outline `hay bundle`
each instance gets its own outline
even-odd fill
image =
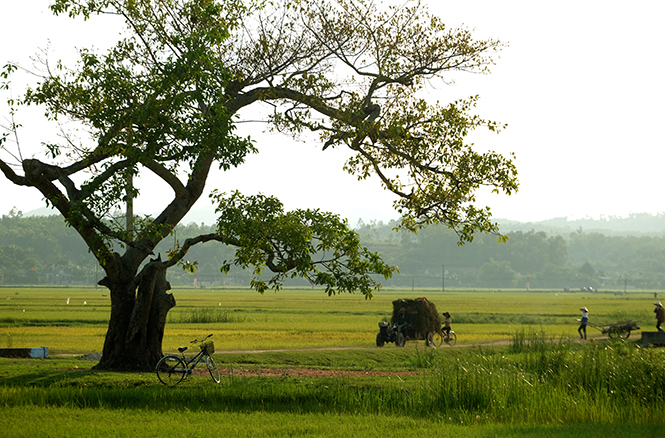
[[[391,325],[395,323],[399,317],[399,311],[402,307],[406,308],[406,313],[410,315],[412,320],[411,330],[424,333],[431,332],[435,332],[440,330],[442,324],[440,316],[434,304],[423,297],[415,299],[400,299],[393,301],[393,313],[391,321]]]

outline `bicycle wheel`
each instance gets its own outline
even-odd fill
[[[440,347],[443,343],[443,336],[441,332],[436,332],[433,334],[432,343],[435,347]]]
[[[456,344],[457,338],[455,332],[451,331],[448,336],[447,344],[452,347],[453,346]]]
[[[210,355],[206,355],[206,365],[210,374],[212,378],[216,383],[220,383],[221,379],[218,367],[217,366],[213,359]]]
[[[181,382],[187,374],[187,369],[182,359],[173,355],[162,357],[156,367],[156,372],[159,379],[164,385],[175,385]]]

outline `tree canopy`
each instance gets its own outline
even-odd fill
[[[234,259],[223,263],[222,270],[234,264],[255,266],[255,288],[261,291],[290,275],[306,276],[329,292],[358,290],[369,296],[377,285],[370,274],[389,276],[395,268],[360,246],[358,238],[337,215],[311,210],[285,212],[276,198],[219,192],[214,197],[220,216],[217,232],[191,239],[173,249],[167,260],[155,259],[140,269],[158,243],[172,231],[203,193],[213,164],[225,170],[240,166],[256,149],[251,139],[236,135],[236,124],[258,108],[270,108],[266,120],[273,129],[293,136],[318,133],[323,154],[327,148],[347,148],[351,154],[343,169],[362,180],[376,174],[384,188],[398,195],[393,207],[401,214],[401,227],[416,231],[430,223],[443,223],[456,230],[461,242],[472,240],[475,232],[499,233],[488,208],[476,205],[475,193],[482,185],[509,195],[519,188],[513,159],[494,152],[477,153],[465,137],[477,127],[499,132],[504,125],[472,114],[478,96],[444,104],[427,99],[428,84],[437,80],[446,82],[452,72],[487,72],[502,44],[497,40],[475,40],[467,29],[449,29],[418,1],[382,8],[370,0],[291,0],[277,3],[256,0],[52,0],[53,13],[92,20],[96,14],[112,14],[125,22],[127,31],[114,47],[103,53],[83,48],[76,66],[54,65],[17,103],[42,106],[49,120],[74,122],[85,134],[66,133],[63,140],[44,139],[46,159],[26,158],[14,163],[2,156],[0,169],[13,184],[37,188],[79,233],[106,272],[105,284],[120,305],[111,315],[132,314],[130,326],[146,316],[150,308],[141,297],[141,284],[157,271],[183,262],[189,246],[212,239],[238,247]],[[110,213],[137,195],[131,179],[144,171],[155,175],[171,189],[172,197],[155,217],[140,218],[126,228],[107,220]],[[18,66],[8,63],[1,74],[8,81]],[[19,127],[12,124],[2,138],[5,151],[9,145],[7,134]],[[264,267],[276,274],[266,282],[260,275]],[[116,250],[119,243],[126,249],[122,255]]]

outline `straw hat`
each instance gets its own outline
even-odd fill
[[[582,307],[582,308],[579,309],[586,312],[588,312],[588,309],[586,307]]]
[[[653,304],[659,307],[662,307],[662,304],[659,302],[656,302]]]

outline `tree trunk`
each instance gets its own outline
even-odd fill
[[[168,292],[170,285],[166,279],[166,268],[158,264],[149,264],[143,269],[137,290],[133,285],[133,280],[116,282],[106,281],[99,282],[109,287],[111,296],[111,314],[101,360],[94,368],[98,369],[120,371],[153,371],[157,363],[162,356],[162,343],[167,314],[169,310],[175,306],[175,298]]]

